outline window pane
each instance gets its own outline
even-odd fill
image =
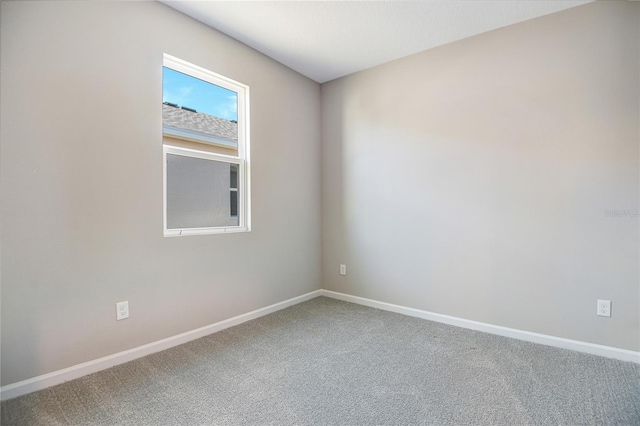
[[[181,140],[189,140],[215,144],[228,148],[237,149],[238,133],[237,115],[238,101],[238,93],[182,73],[163,66],[163,132],[166,137],[171,137]]]
[[[211,227],[218,227],[239,226],[238,218],[230,215],[232,208],[230,195],[231,167],[237,165],[224,162],[172,154],[167,154],[166,188],[167,206],[167,229],[181,229]],[[237,217],[237,198],[236,200],[236,215]]]
[[[231,201],[230,210],[230,215],[237,218],[238,212],[237,213],[238,208],[238,192],[237,190],[233,191],[233,189],[230,193],[230,203]]]
[[[230,169],[230,174],[231,172],[230,179],[230,187],[233,188],[238,188],[238,165],[234,164],[231,164]]]
[[[238,165],[234,164],[231,164],[230,169],[230,216],[238,216]]]

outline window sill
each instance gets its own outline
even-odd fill
[[[179,229],[164,230],[164,237],[169,237],[192,236],[198,235],[221,234],[235,233],[246,232],[250,232],[250,228],[246,227],[228,227],[224,228],[205,228]]]

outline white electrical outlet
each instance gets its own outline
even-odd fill
[[[117,316],[117,320],[120,320],[125,319],[129,317],[129,310],[128,301],[123,301],[125,302],[118,302],[116,305]]]
[[[598,316],[611,317],[611,301],[607,300],[597,300],[597,314]]]
[[[346,269],[346,265],[342,264],[340,264],[340,275],[341,275],[345,276],[347,273]]]

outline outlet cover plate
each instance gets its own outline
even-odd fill
[[[129,317],[129,310],[128,301],[123,301],[125,302],[119,302],[116,304],[117,320],[120,320],[125,319]]]
[[[597,300],[597,315],[600,316],[607,317],[611,317],[611,301],[607,300]]]

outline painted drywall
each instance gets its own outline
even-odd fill
[[[598,2],[490,32],[364,71],[322,85],[322,130],[323,288],[428,311],[507,327],[637,351],[640,347],[639,223],[639,80],[640,4],[632,2]],[[612,318],[596,317],[596,299],[613,301]],[[339,263],[347,264],[348,276],[339,276]]]
[[[1,2],[1,198],[2,386],[168,337],[285,300],[320,288],[320,85],[257,52],[157,2]],[[251,115],[252,232],[235,234],[164,238],[162,208],[162,56],[165,52],[251,86]],[[115,321],[115,302],[129,300],[130,319]]]

